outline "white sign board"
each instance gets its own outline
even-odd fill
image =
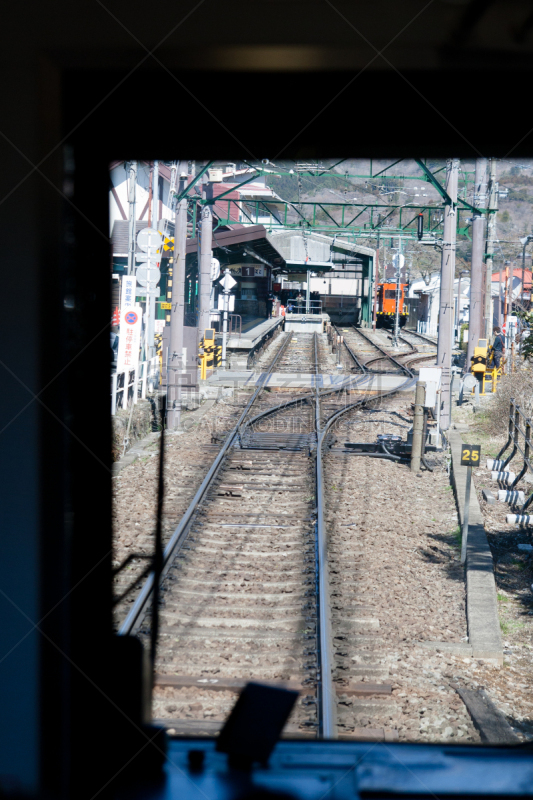
[[[121,310],[135,306],[136,281],[136,277],[132,275],[125,275],[122,277],[121,298]]]
[[[218,259],[212,257],[211,262],[211,281],[214,282],[219,278],[220,274],[220,263]]]
[[[229,291],[238,283],[233,278],[229,272],[226,272],[223,277],[219,282],[225,291]]]
[[[139,306],[121,308],[120,317],[119,344],[117,359],[117,373],[124,372],[138,368],[141,332],[142,316],[142,312]]]
[[[137,239],[137,243],[140,249],[147,253],[152,253],[161,247],[163,238],[160,232],[152,228],[147,227],[141,230],[138,234]]]
[[[229,312],[233,312],[235,308],[235,295],[229,295],[228,310]],[[219,294],[218,299],[218,310],[224,311],[224,294]]]
[[[152,267],[141,266],[137,268],[136,277],[139,283],[143,286],[149,285],[153,288],[158,285],[161,277],[161,271],[156,267],[152,266]]]

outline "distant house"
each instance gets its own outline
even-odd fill
[[[214,255],[221,258],[218,248],[221,233],[245,228],[244,223],[258,225],[270,222],[268,210],[262,206],[262,201],[275,198],[274,192],[266,186],[265,178],[260,176],[246,183],[253,173],[248,168],[240,170],[234,165],[225,165],[220,169],[222,181],[211,184],[215,201],[212,207],[214,222],[214,234],[213,245]],[[174,236],[174,187],[171,182],[172,176],[171,167],[162,161],[158,162],[158,199],[157,212],[153,220],[149,199],[151,162],[138,161],[135,214],[136,233],[150,225],[162,231],[169,237]],[[129,227],[129,217],[127,161],[115,161],[110,166],[109,210],[112,266],[112,274],[118,279],[127,269]],[[198,261],[196,246],[196,225],[200,210],[199,201],[201,197],[201,182],[189,191],[192,201],[189,206],[186,288],[187,312],[193,315],[196,309]],[[161,306],[167,299],[173,253],[172,249],[162,252],[160,264],[161,278],[159,285],[160,295],[156,298],[157,308],[156,313],[159,320],[169,320],[169,315]],[[113,285],[113,301],[115,307],[119,301],[119,282]],[[135,252],[141,253],[136,243]],[[223,198],[216,200],[223,193]]]
[[[110,194],[109,199],[110,231],[112,235],[115,221],[125,221],[129,220],[128,185],[126,168],[127,164],[124,160],[111,163],[110,170]],[[148,226],[148,220],[151,215],[149,203],[150,163],[145,161],[138,161],[136,196],[136,220],[146,223],[142,227]],[[173,215],[170,199],[170,187],[171,169],[165,164],[159,161],[159,182],[157,220],[150,220],[153,225],[162,219],[173,220]]]
[[[510,276],[512,272],[513,284],[513,291],[519,283],[520,287],[520,292],[521,294],[522,276],[522,267],[514,267],[510,270],[509,268]],[[532,270],[524,269],[524,294],[527,294],[528,300],[531,291],[532,277]],[[494,272],[492,275],[492,282],[498,284],[500,281],[504,292],[505,278],[505,268],[500,271]]]
[[[427,282],[421,279],[412,282],[409,289],[409,298],[416,300],[409,302],[410,310],[408,327],[430,335],[437,335],[438,330],[440,299],[440,273],[434,273]],[[457,277],[454,282],[455,322],[456,327],[469,320],[470,296],[470,284],[469,279],[461,278],[461,285],[460,309],[458,314],[458,299],[459,281]]]

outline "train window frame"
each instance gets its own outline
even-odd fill
[[[152,149],[156,152],[157,145],[154,138],[154,132],[152,131],[148,140],[143,141],[140,150],[141,141],[138,134],[133,131],[128,131],[123,139],[121,143],[117,140],[115,131],[115,140],[111,143],[113,154],[119,152],[119,143],[123,153],[126,149],[130,152],[146,152],[146,149]],[[83,154],[88,153],[90,148],[94,146],[94,138],[86,136],[86,147],[82,146],[77,155],[77,170],[81,172],[83,160]],[[464,746],[459,754],[465,761],[470,759],[475,763],[476,757],[475,750],[483,751],[487,750],[481,745],[474,744],[469,746],[470,752],[464,753]],[[401,744],[402,749],[414,755],[421,750],[419,743],[412,744],[407,742]],[[448,750],[453,750],[457,747],[458,751],[461,750],[460,746],[445,744],[437,744],[433,746],[435,751],[442,753]],[[504,756],[510,752],[510,750],[516,752],[516,748],[512,748],[500,745],[495,746],[491,751]],[[318,751],[324,747],[324,742],[317,741],[306,743],[306,746]],[[413,142],[409,142],[407,138],[407,130],[406,128],[403,146],[405,153],[414,147]],[[342,749],[342,742],[330,742],[327,747],[328,750],[334,749],[340,752]],[[329,130],[329,136],[322,140],[321,145],[322,150],[326,149],[323,142],[330,142],[333,146],[333,131]],[[89,232],[87,239],[94,241],[98,241],[94,233]],[[194,142],[194,147],[190,150],[198,153],[198,145]],[[334,147],[330,147],[329,150],[334,153],[338,148],[338,144]],[[180,741],[185,747],[185,739],[180,737]],[[384,748],[378,747],[380,753],[384,752]],[[228,148],[227,152],[234,152],[234,149]],[[196,136],[199,128],[195,126],[195,130]],[[464,786],[469,784],[466,778]],[[220,149],[220,144],[217,143],[216,147]],[[416,771],[416,765],[411,768]],[[107,165],[108,159],[103,164]],[[125,133],[121,130],[121,136]],[[97,195],[93,194],[93,200]],[[442,141],[439,146],[442,148]],[[102,167],[105,171],[106,166]],[[460,149],[456,146],[456,150]]]

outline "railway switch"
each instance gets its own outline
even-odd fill
[[[480,339],[474,350],[474,354],[472,357],[472,362],[471,371],[477,375],[476,373],[483,373],[486,371],[488,359],[488,343],[486,339]]]

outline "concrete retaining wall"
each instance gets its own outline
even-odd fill
[[[466,564],[467,617],[469,641],[473,657],[503,664],[503,656],[492,555],[485,532],[483,519],[474,485],[472,486],[469,509],[469,527]],[[464,518],[466,478],[467,468],[460,465],[463,440],[458,432],[451,430],[448,434],[452,456],[452,479],[458,507],[461,524]]]

